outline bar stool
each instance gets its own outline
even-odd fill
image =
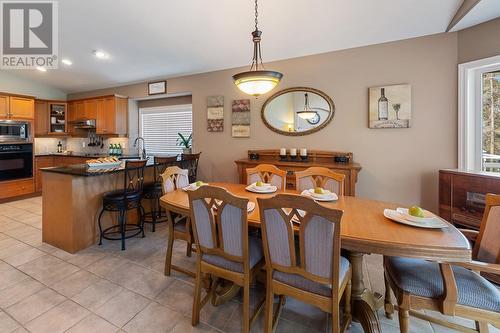
[[[125,161],[124,184],[123,189],[107,192],[103,194],[103,206],[98,219],[100,234],[99,245],[102,245],[102,239],[113,240],[121,240],[121,249],[125,251],[125,240],[136,236],[141,233],[144,238],[144,227],[143,220],[144,210],[141,204],[145,167],[147,160],[142,160],[138,161]],[[112,212],[118,212],[118,224],[114,225],[103,230],[101,222],[101,217],[105,211]],[[139,224],[130,224],[126,223],[126,212],[134,209],[138,210]]]
[[[167,167],[175,165],[177,162],[177,154],[176,156],[164,157],[155,156],[154,159],[155,166],[154,167],[154,181],[143,185],[144,186],[142,198],[150,201],[151,210],[145,213],[143,217],[144,223],[152,223],[152,232],[155,232],[155,228],[157,223],[167,222],[167,216],[165,211],[163,211],[160,205],[160,199],[163,194],[162,187],[162,178],[161,176]]]
[[[200,153],[192,154],[182,154],[181,157],[181,168],[184,169],[188,169],[189,171],[189,182],[192,183],[196,181],[198,164],[201,153],[200,151]]]

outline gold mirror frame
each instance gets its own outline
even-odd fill
[[[261,108],[261,117],[265,125],[271,130],[279,134],[290,136],[301,136],[311,134],[316,132],[322,129],[328,125],[332,121],[335,111],[335,106],[333,100],[325,93],[317,89],[306,87],[292,87],[277,92],[268,98]],[[314,93],[320,96],[326,100],[329,105],[330,109],[330,113],[328,117],[320,126],[301,132],[294,132],[284,131],[276,128],[271,125],[266,119],[264,113],[267,105],[271,102],[277,97],[290,92],[309,92]]]

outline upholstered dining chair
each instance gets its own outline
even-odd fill
[[[258,198],[258,202],[262,224],[262,234],[266,266],[266,295],[265,318],[265,332],[273,332],[276,328],[284,301],[285,296],[290,296],[307,303],[311,304],[332,315],[332,333],[345,332],[351,322],[351,267],[349,261],[340,255],[340,225],[343,212],[339,210],[331,209],[322,206],[310,199],[295,195],[287,194],[279,194],[272,198],[266,199]],[[345,303],[341,328],[339,304],[343,295]],[[273,311],[273,302],[275,294],[279,295],[279,301],[276,311]],[[298,232],[298,247],[293,237]]]
[[[476,321],[476,331],[481,333],[488,332],[488,323],[500,328],[500,286],[483,278],[483,274],[494,282],[500,273],[500,195],[487,194],[486,199],[486,206],[478,237],[472,252],[473,261],[465,263],[439,263],[422,260],[394,257],[385,257],[384,262],[386,287],[385,302],[386,316],[391,317],[393,312],[390,289],[394,291],[397,300],[400,328],[401,333],[406,333],[409,329],[409,315],[413,316],[464,332],[470,332],[474,330],[444,320],[425,315],[414,310],[426,309],[442,312],[442,314],[467,318]]]
[[[187,242],[186,256],[191,256],[192,248],[192,235],[189,216],[183,216],[167,212],[168,226],[169,230],[165,263],[164,272],[165,275],[169,276],[172,268],[189,275],[193,275],[193,273],[188,271],[183,268],[172,265],[172,257],[174,240],[177,239],[183,240]],[[165,169],[165,171],[161,174],[162,182],[162,187],[163,193],[168,193],[180,188],[185,187],[189,185],[188,170],[182,169],[176,166],[172,166]]]
[[[214,294],[218,277],[228,280],[243,288],[243,305],[242,332],[249,332],[251,326],[262,308],[263,300],[250,317],[250,284],[263,265],[262,241],[254,236],[249,236],[247,216],[247,209],[248,199],[234,196],[222,188],[207,185],[188,193],[191,210],[193,231],[197,250],[197,263],[195,293],[193,302],[192,325],[196,326],[199,321],[200,310]],[[209,293],[201,300],[202,278],[206,273],[212,276],[212,285]]]
[[[305,190],[311,189],[317,187],[321,187],[332,192],[336,193],[338,195],[344,195],[344,183],[345,175],[333,172],[333,171],[327,168],[321,167],[311,167],[303,171],[296,172],[296,186],[297,190],[301,192]]]
[[[261,181],[265,183],[269,183],[275,186],[280,190],[284,190],[286,187],[286,171],[280,169],[273,165],[267,164],[260,164],[255,167],[246,169],[247,181],[248,185],[256,182]]]

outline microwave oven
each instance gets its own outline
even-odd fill
[[[6,143],[17,142],[29,142],[30,140],[29,130],[30,124],[29,122],[18,121],[6,120],[0,120],[0,142]]]

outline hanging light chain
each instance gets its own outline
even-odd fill
[[[258,30],[258,0],[255,0],[255,30]]]
[[[258,0],[255,0],[255,29],[253,33],[252,33],[254,45],[254,48],[252,64],[249,70],[253,70],[255,66],[255,70],[259,70],[259,61],[260,63],[260,67],[264,68],[263,62],[262,60],[261,49],[260,45],[261,37],[260,37],[262,32],[258,30]]]

